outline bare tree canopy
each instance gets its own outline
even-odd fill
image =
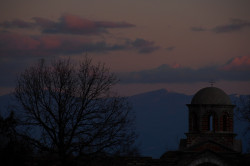
[[[250,152],[250,138],[249,140],[250,136],[250,95],[243,95],[239,97],[239,100],[237,104],[236,115],[237,118],[241,121],[246,123],[246,128],[243,134],[244,134],[244,138],[249,141],[247,141],[247,145],[244,146],[248,146],[247,147],[246,151],[249,152]]]
[[[42,61],[37,65],[27,69],[20,75],[15,92],[15,95],[24,110],[23,119],[24,125],[33,128],[38,128],[41,132],[38,134],[29,133],[29,137],[33,143],[41,150],[55,153],[62,157],[72,154],[78,155],[89,154],[100,152],[110,152],[123,144],[129,144],[133,142],[135,137],[133,130],[133,116],[130,115],[131,109],[125,97],[120,97],[111,92],[112,86],[117,83],[118,79],[102,64],[93,65],[91,59],[87,57],[78,65],[73,65],[70,60],[57,60],[51,63],[51,65],[47,65]]]
[[[250,130],[250,95],[246,95],[248,96],[240,96],[239,102],[239,106],[237,107],[237,111],[240,113],[239,116],[240,119],[248,123],[247,131],[245,132],[249,132]]]

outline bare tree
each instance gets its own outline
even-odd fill
[[[248,138],[248,146],[247,151],[250,152],[250,139],[249,141],[250,133],[250,95],[242,95],[242,97],[241,95],[237,104],[237,110],[236,108],[237,112],[236,117],[240,120],[244,122],[246,122],[246,128],[244,132],[244,137],[247,138]]]
[[[111,92],[112,86],[118,82],[117,78],[102,64],[93,65],[90,58],[86,57],[78,66],[72,64],[70,60],[58,60],[51,63],[51,65],[47,65],[42,61],[36,66],[28,68],[20,75],[15,92],[15,95],[24,110],[23,119],[24,125],[36,130],[40,130],[39,134],[35,134],[29,133],[29,137],[35,146],[41,150],[56,153],[62,159],[71,154],[77,155],[92,154],[100,152],[110,152],[117,148],[125,142],[130,143],[134,142],[135,135],[133,129],[133,117],[131,113],[131,109],[125,97],[120,97]]]
[[[237,110],[240,114],[238,115],[240,119],[248,123],[247,131],[250,131],[250,96],[248,95],[246,96],[241,96],[239,99],[239,103],[237,109]]]

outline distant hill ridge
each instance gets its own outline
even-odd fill
[[[132,105],[136,115],[136,129],[139,135],[137,143],[143,156],[151,156],[155,158],[159,158],[162,154],[168,150],[177,150],[180,138],[185,138],[184,133],[188,131],[188,110],[186,104],[189,104],[191,102],[193,95],[185,95],[185,94],[167,91],[166,89],[160,89],[153,91],[143,93],[128,97],[128,98]],[[7,115],[8,111],[10,111],[15,104],[15,102],[13,99],[13,93],[8,95],[0,96],[0,108],[1,114]],[[246,150],[246,141],[249,137],[244,136],[243,133],[246,126],[244,123],[235,118],[235,133],[238,134],[238,139],[242,139],[244,145],[243,149]],[[232,103],[239,103],[239,95],[235,94],[230,95]]]

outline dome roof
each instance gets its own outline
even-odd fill
[[[232,105],[230,98],[224,91],[218,88],[214,87],[207,87],[200,90],[196,93],[192,99],[191,104],[207,104],[224,105]]]

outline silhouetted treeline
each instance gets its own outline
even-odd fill
[[[1,147],[2,161],[10,165],[17,162],[24,165],[85,165],[84,163],[91,165],[95,158],[95,164],[99,158],[103,165],[107,160],[113,160],[115,156],[119,156],[138,155],[138,150],[133,146],[136,136],[134,126],[134,117],[130,105],[125,97],[121,97],[112,92],[112,88],[118,81],[117,77],[113,74],[102,64],[93,65],[90,58],[86,57],[78,65],[74,64],[69,60],[54,60],[49,66],[42,60],[36,65],[26,69],[18,78],[17,85],[15,91],[15,97],[19,104],[16,111],[17,117],[12,113],[6,118],[1,118],[1,139],[3,139]]]
[[[247,134],[249,137],[250,131],[250,95],[245,95],[247,96],[240,96],[240,98],[239,102],[240,102],[237,106],[237,110],[239,114],[236,115],[238,115],[237,117],[241,120],[246,122],[247,123],[247,127],[245,131],[244,132],[245,137]],[[247,151],[249,154],[250,150],[250,139],[248,142],[248,147]]]
[[[8,117],[4,118],[0,115],[0,158],[1,164],[8,166],[9,165],[17,165],[15,164],[22,165],[26,165],[26,163],[32,161],[33,149],[29,142],[24,138],[19,135],[17,131],[18,123],[18,119],[15,117],[13,112],[11,112]]]

